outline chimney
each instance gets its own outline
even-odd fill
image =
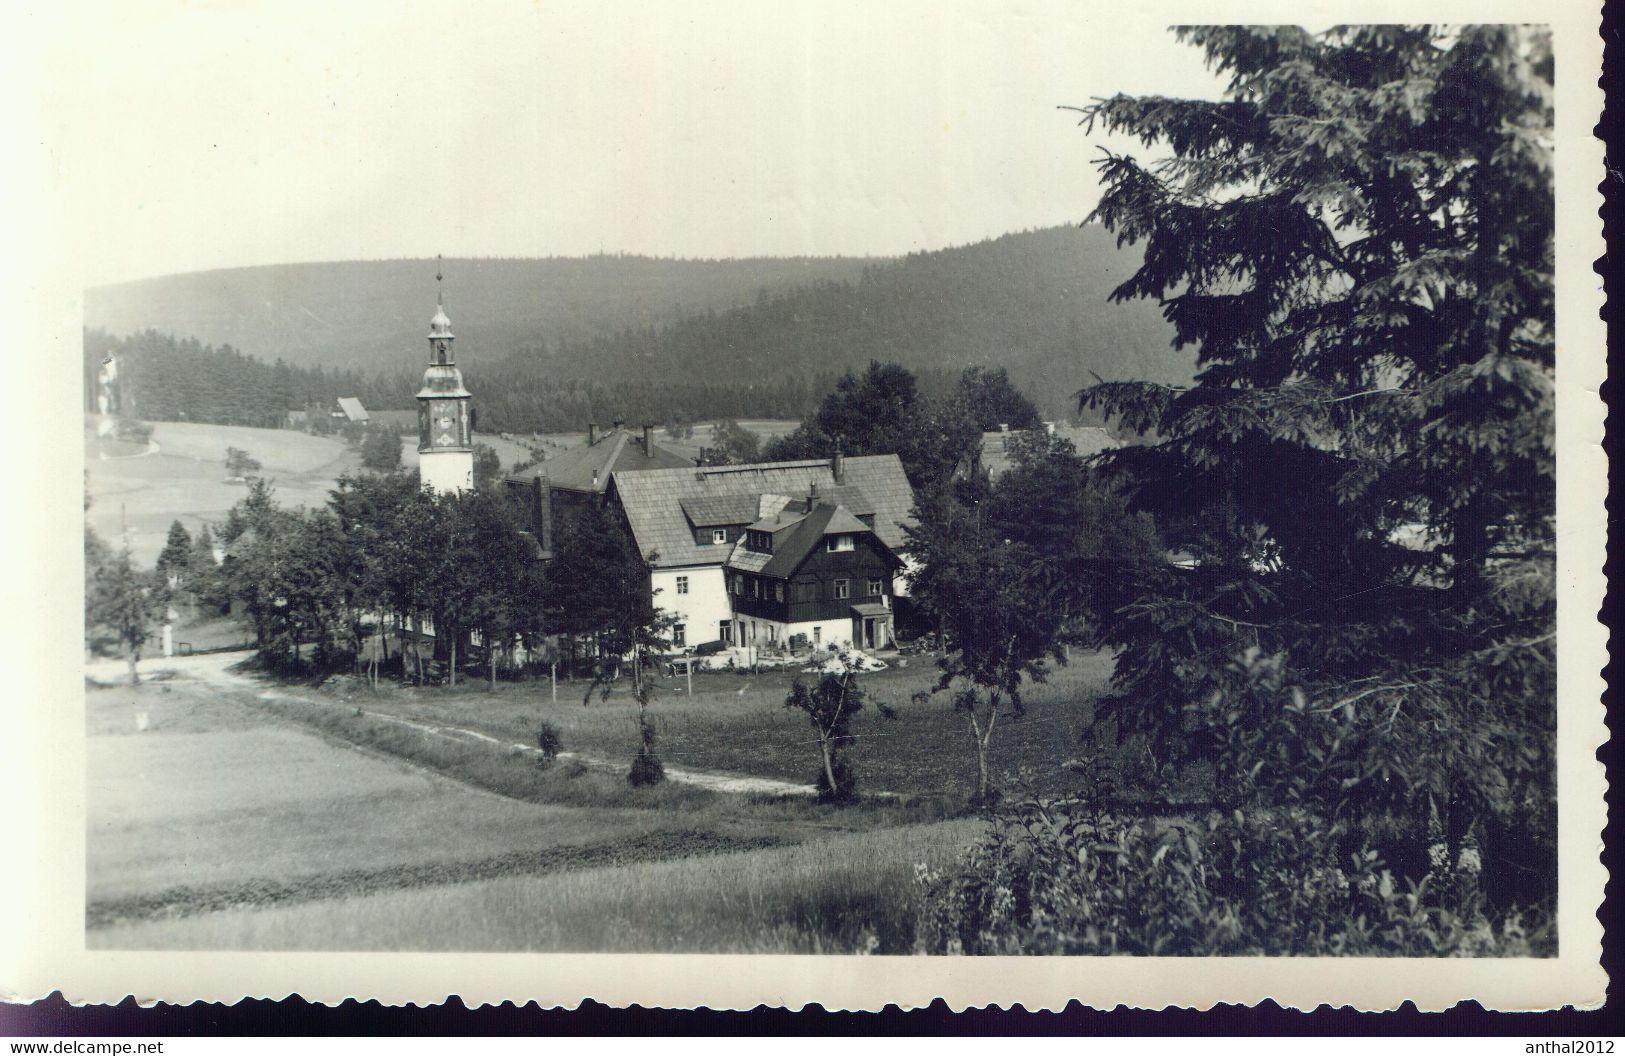
[[[594,445],[597,441],[597,424],[589,421],[587,429],[587,441],[589,446]]]
[[[810,513],[816,507],[818,500],[818,486],[816,481],[812,481],[809,486],[807,501],[807,508]]]
[[[653,434],[653,428],[651,423],[645,422],[642,426],[642,442],[646,456],[652,456],[653,446],[652,440]]]
[[[536,539],[542,551],[550,557],[552,550],[552,521],[550,489],[546,481],[544,473],[540,473],[534,478],[534,489],[535,515],[537,523]]]
[[[835,484],[839,486],[844,484],[844,458],[840,439],[837,438],[833,457],[831,461],[831,466]]]

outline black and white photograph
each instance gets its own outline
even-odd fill
[[[69,906],[87,965],[214,964],[228,954],[542,955],[557,979],[605,954],[658,995],[693,962],[814,979],[869,954],[927,990],[959,971],[1037,971],[1063,995],[1094,985],[1240,958],[1285,974],[1320,971],[1405,999],[1405,970],[1460,998],[1529,981],[1528,1007],[1601,1002],[1599,810],[1602,422],[1595,174],[1566,172],[1561,137],[1597,117],[1563,110],[1563,39],[1589,30],[1515,4],[1434,22],[1359,11],[1133,11],[1053,3],[180,4],[97,9],[59,112],[104,118],[62,129],[69,195],[95,245],[71,261],[79,328],[58,335],[48,367],[76,389],[52,485],[82,520],[83,643],[66,624],[61,722],[83,745],[79,797],[56,833],[84,869]],[[70,614],[79,580],[56,577]]]

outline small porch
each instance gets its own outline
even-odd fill
[[[858,648],[870,654],[894,646],[894,634],[892,628],[892,610],[882,603],[861,603],[851,606],[853,633],[852,642]]]

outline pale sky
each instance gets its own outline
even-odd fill
[[[1116,5],[1075,3],[756,2],[586,3],[155,2],[87,9],[58,40],[46,98],[56,173],[98,250],[84,262],[86,285],[170,272],[277,262],[392,257],[584,255],[602,250],[693,257],[806,254],[892,254],[973,241],[1021,228],[1081,221],[1094,202],[1096,144],[1060,106],[1116,92],[1214,96],[1218,88],[1196,49],[1175,43],[1161,20],[1137,22]]]

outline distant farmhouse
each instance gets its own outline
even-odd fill
[[[829,459],[724,466],[616,471],[605,496],[623,512],[641,553],[649,557],[656,606],[676,615],[675,645],[690,646],[718,640],[727,645],[850,646],[872,651],[892,644],[902,558],[914,495],[896,454],[844,458]]]
[[[357,397],[339,397],[336,401],[336,406],[330,413],[331,417],[338,419],[345,419],[353,423],[364,424],[370,421],[370,415]]]
[[[1028,431],[1003,429],[984,432],[976,464],[992,479],[999,479],[1012,465],[1011,440],[1027,435]],[[1080,456],[1086,457],[1122,446],[1122,441],[1115,438],[1104,428],[1097,426],[1071,426],[1047,421],[1044,426],[1046,433],[1071,442]]]

